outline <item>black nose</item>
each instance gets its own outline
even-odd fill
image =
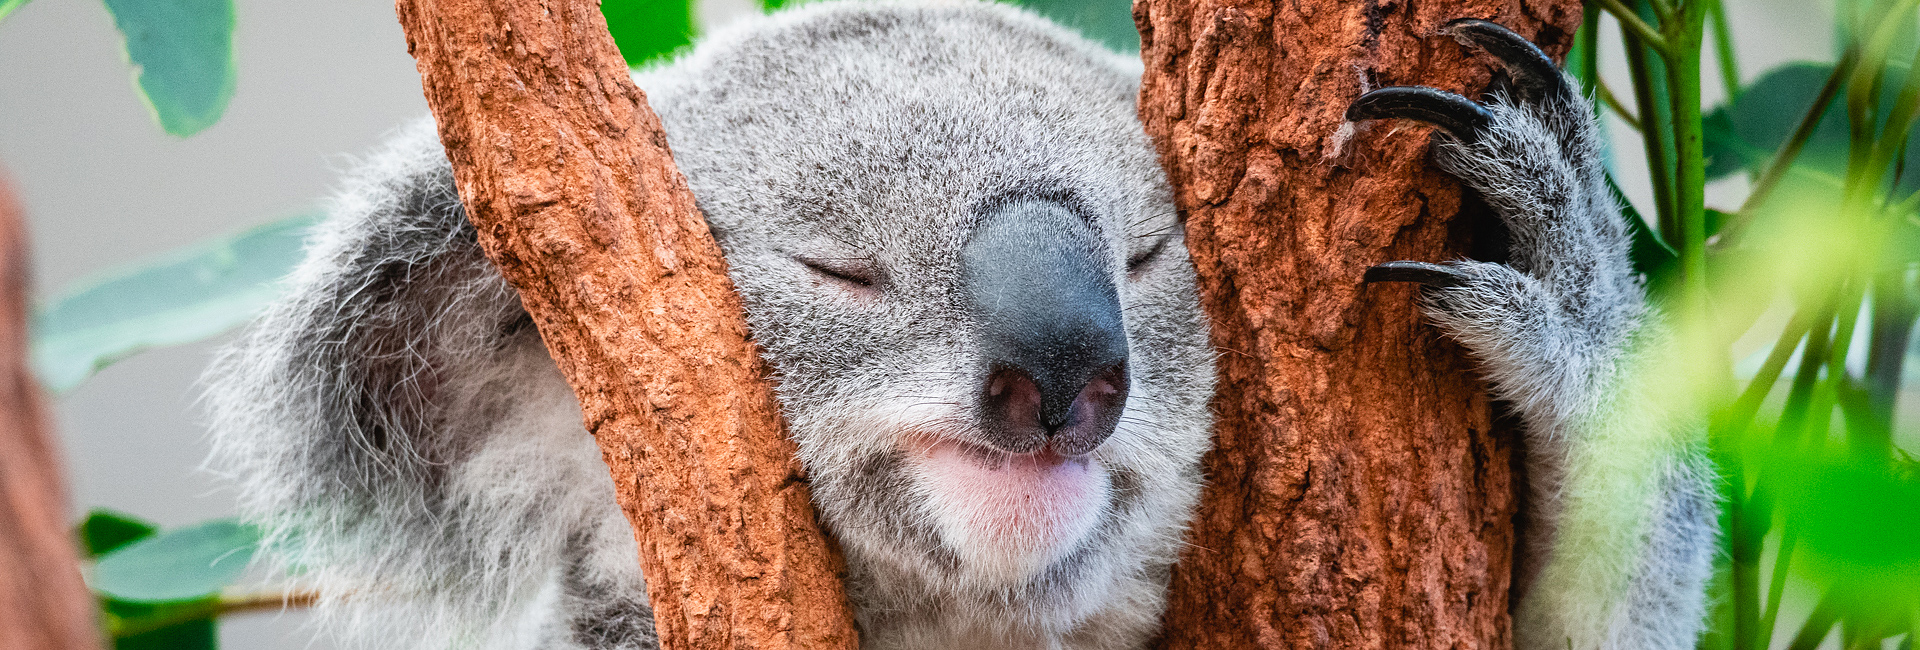
[[[1070,455],[1091,452],[1113,433],[1128,394],[1127,343],[1108,250],[1085,219],[1053,201],[1022,199],[1005,203],[985,212],[964,251],[964,274],[988,371],[978,401],[978,417],[987,442],[1007,452],[1027,453],[1050,443],[1056,452]]]

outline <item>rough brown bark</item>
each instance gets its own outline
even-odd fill
[[[397,6],[464,203],[488,254],[515,287],[576,394],[616,482],[620,502],[635,530],[663,648],[854,648],[857,642],[840,579],[840,561],[815,522],[806,482],[784,429],[721,256],[667,147],[661,125],[631,81],[594,0],[399,0]]]
[[[27,364],[26,296],[29,282],[22,219],[6,181],[0,178],[0,650],[89,650],[101,647],[94,600],[81,578],[76,542],[67,524],[68,510],[57,450],[47,427],[40,389]]]
[[[1427,165],[1427,128],[1386,123],[1343,135],[1343,110],[1365,87],[1420,84],[1471,94],[1488,85],[1491,65],[1436,31],[1455,17],[1487,17],[1533,37],[1552,53],[1564,52],[1582,13],[1578,0],[1291,0],[1137,0],[1134,12],[1144,42],[1141,116],[1172,178],[1220,354],[1215,449],[1204,459],[1209,485],[1174,577],[1165,648],[1496,648],[1510,646],[1508,608],[1516,507],[1512,435],[1491,425],[1487,398],[1460,351],[1420,320],[1412,287],[1360,284],[1365,267],[1394,259],[1440,260],[1461,256],[1475,229],[1453,219],[1463,206],[1459,186]]]

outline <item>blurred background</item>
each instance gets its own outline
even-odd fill
[[[342,171],[398,124],[427,113],[412,60],[408,55],[389,0],[236,1],[234,52],[239,71],[230,104],[218,122],[188,139],[164,134],[132,87],[119,31],[104,5],[96,0],[32,0],[0,21],[0,160],[24,205],[30,223],[38,294],[50,297],[103,271],[308,211],[333,188]],[[234,495],[198,466],[208,452],[195,406],[196,378],[225,337],[148,351],[112,365],[55,399],[76,519],[97,506],[135,514],[166,528],[233,514]],[[1750,79],[1784,61],[1834,59],[1833,7],[1828,2],[1797,0],[1739,0],[1726,3],[1744,78]],[[301,627],[305,615],[293,611],[231,617],[221,627],[222,646],[235,649],[333,647]],[[1615,168],[1627,195],[1643,206],[1651,199],[1640,146],[1615,147]],[[708,29],[760,10],[755,0],[700,0],[692,15],[695,29]],[[1082,13],[1091,21],[1126,21],[1123,5],[1060,2],[1049,6],[1056,15]],[[1710,185],[1707,205],[1731,210],[1747,191],[1743,174]],[[1602,47],[1601,75],[1618,81],[1628,78],[1618,47]],[[1706,105],[1717,104],[1723,92],[1718,84],[1705,84]],[[1618,43],[1615,22],[1604,26],[1601,43]],[[1751,353],[1772,340],[1737,343]],[[1625,124],[1609,116],[1611,132],[1624,133]]]

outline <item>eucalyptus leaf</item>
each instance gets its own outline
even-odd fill
[[[1816,582],[1841,587],[1858,595],[1866,595],[1898,612],[1920,604],[1920,551],[1912,533],[1920,528],[1920,479],[1910,461],[1896,459],[1891,466],[1834,450],[1819,454],[1795,453],[1775,461],[1781,472],[1777,482],[1793,524],[1799,530],[1805,557],[1799,564]]]
[[[136,85],[158,123],[169,134],[186,137],[216,123],[227,106],[235,85],[236,70],[233,54],[234,7],[231,0],[103,0],[124,38],[125,54],[135,73]]]
[[[1704,144],[1709,163],[1707,172],[1710,180],[1745,170],[1756,173],[1762,170],[1790,137],[1832,73],[1833,63],[1788,63],[1770,70],[1752,83],[1734,102],[1718,107],[1704,117]],[[1846,177],[1850,139],[1842,91],[1827,108],[1794,163],[1797,172],[1840,178]],[[1920,190],[1920,175],[1909,170],[1920,169],[1920,147],[1910,146],[1920,131],[1908,138],[1908,146],[1900,164],[1907,171],[1898,181],[1898,196]],[[1905,65],[1888,67],[1877,119],[1884,122],[1906,77]]]
[[[601,7],[611,33],[623,57],[629,66],[638,67],[662,58],[691,43],[695,31],[692,21],[691,0],[602,0]]]
[[[218,597],[212,597],[190,601],[150,605],[111,600],[104,600],[103,608],[115,623],[113,644],[114,650],[213,650],[218,647],[218,626],[214,617],[219,608]],[[192,617],[180,622],[174,622],[184,617]]]
[[[96,558],[155,534],[158,529],[156,525],[129,515],[105,509],[94,509],[78,527],[78,534],[84,551],[89,558]]]
[[[301,258],[304,234],[317,217],[303,214],[116,270],[69,290],[49,302],[34,316],[33,362],[43,382],[54,392],[69,390],[97,370],[131,354],[150,347],[183,344],[218,334],[248,321],[280,293],[279,281]]]
[[[94,567],[92,585],[95,591],[109,598],[134,603],[160,603],[203,599],[215,595],[239,578],[249,563],[260,540],[257,530],[232,519],[220,519],[165,533],[139,541],[103,556]]]
[[[0,0],[0,20],[4,20],[11,12],[25,4],[27,0]]]
[[[1141,41],[1132,16],[1132,3],[1128,0],[1016,0],[1017,4],[1028,8],[1061,24],[1077,30],[1083,35],[1119,52],[1134,53],[1139,51]]]

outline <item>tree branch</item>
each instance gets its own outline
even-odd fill
[[[515,287],[581,403],[584,422],[599,442],[636,537],[663,648],[855,648],[857,641],[840,578],[841,562],[815,522],[802,469],[781,423],[764,367],[747,335],[741,302],[731,288],[724,261],[671,158],[660,123],[630,79],[594,0],[400,0],[397,6],[464,203],[488,255]]]
[[[1162,649],[1501,647],[1510,645],[1509,603],[1518,501],[1511,432],[1497,429],[1468,360],[1421,318],[1414,288],[1361,284],[1366,267],[1387,260],[1454,260],[1485,239],[1485,223],[1455,215],[1464,207],[1459,183],[1428,164],[1429,131],[1422,128],[1368,128],[1344,123],[1343,112],[1366,85],[1429,85],[1474,96],[1492,80],[1487,60],[1436,32],[1454,18],[1477,17],[1557,39],[1541,44],[1550,52],[1565,52],[1584,11],[1574,0],[1470,0],[1385,6],[1336,0],[1138,0],[1133,11],[1142,37],[1141,119],[1162,154],[1186,230],[1216,348],[1243,353],[1219,356],[1214,447],[1203,459],[1207,484],[1170,587]]]
[[[46,425],[40,387],[27,367],[27,265],[23,222],[6,182],[0,177],[0,649],[83,650],[100,648],[96,605],[80,574],[76,544],[67,523],[68,510],[56,447]]]

